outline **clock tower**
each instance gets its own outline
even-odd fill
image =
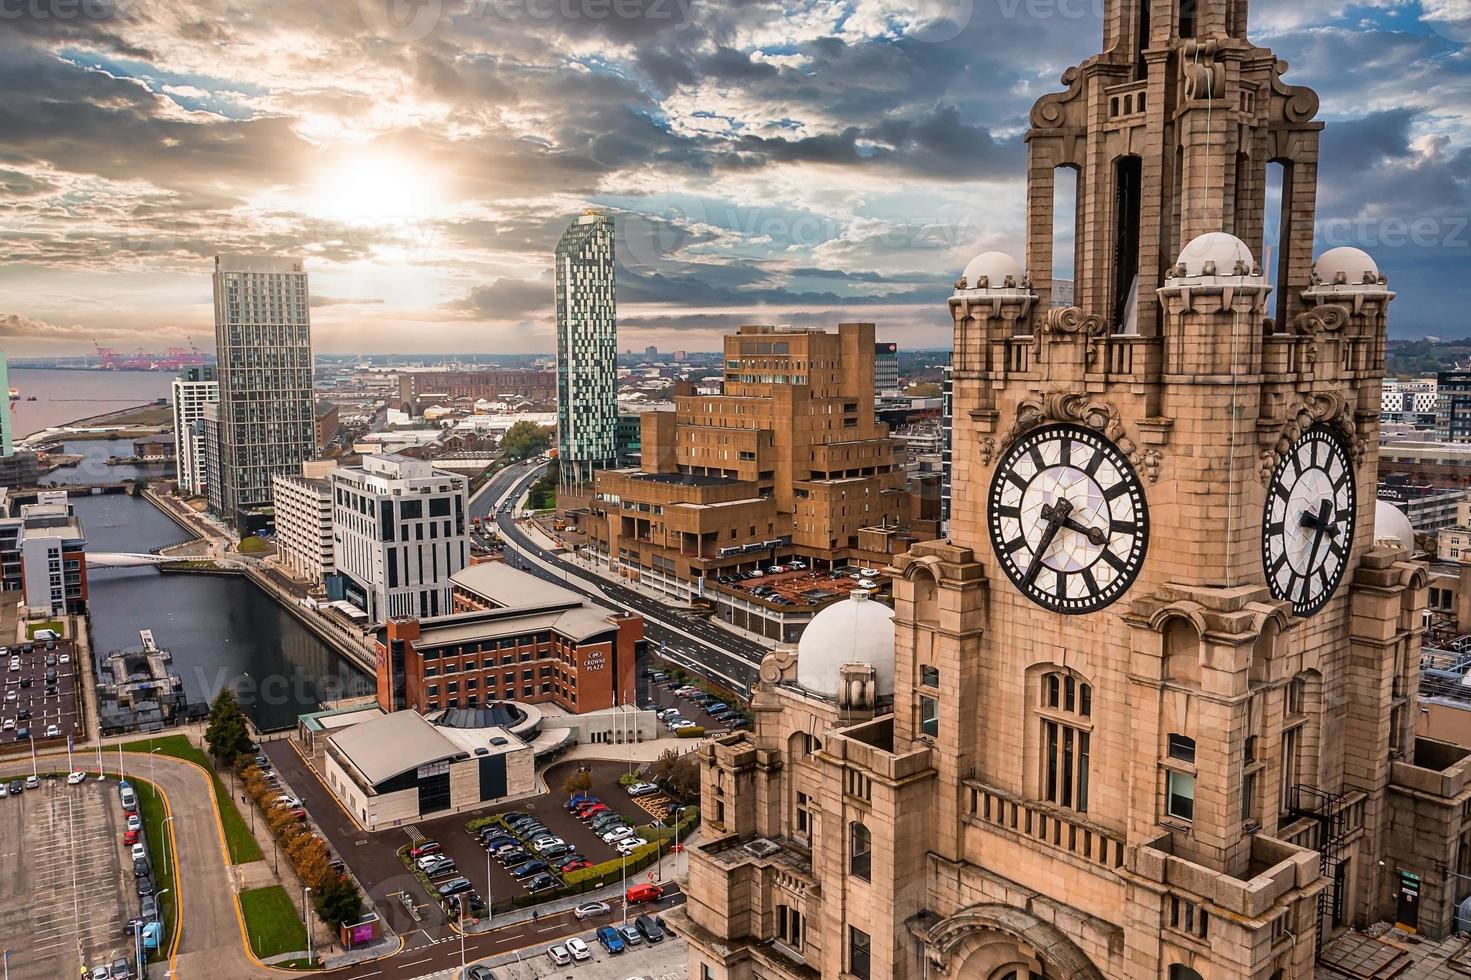
[[[1442,936],[1471,876],[1471,835],[1447,872],[1471,807],[1471,753],[1413,735],[1427,575],[1404,531],[1376,535],[1379,409],[1388,305],[1394,296],[1372,258],[1355,247],[1312,254],[1319,130],[1316,94],[1285,82],[1286,64],[1246,39],[1246,0],[1107,0],[1103,52],[1064,73],[1064,90],[1034,105],[1028,142],[1025,260],[987,251],[967,264],[947,301],[954,322],[951,538],[918,544],[894,562],[893,650],[873,648],[875,602],[856,603],[830,628],[765,658],[753,700],[757,727],[702,746],[702,843],[693,850],[686,926],[693,976],[1155,980],[1308,978],[1322,944],[1343,930],[1387,918]],[[1054,176],[1063,168],[1077,173],[1073,306],[1053,304]],[[1281,169],[1280,215],[1267,216],[1269,168]],[[1269,222],[1280,242],[1265,269]]]

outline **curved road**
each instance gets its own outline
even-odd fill
[[[657,599],[605,579],[540,546],[515,522],[512,511],[516,500],[540,474],[541,464],[530,462],[509,466],[486,483],[470,502],[471,516],[490,517],[495,521],[503,541],[508,547],[507,560],[517,567],[583,595],[640,613],[645,619],[645,635],[660,645],[665,656],[728,687],[733,682],[748,690],[755,681],[761,659],[769,649],[699,616],[682,616]]]

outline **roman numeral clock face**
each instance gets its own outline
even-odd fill
[[[1004,571],[1022,593],[1040,605],[1057,612],[1073,614],[1092,612],[1113,602],[1129,588],[1142,566],[1147,544],[1148,521],[1143,489],[1128,459],[1108,440],[1086,428],[1063,425],[1039,429],[1018,440],[997,464],[988,496],[988,525],[993,548]]]
[[[1333,594],[1344,573],[1353,540],[1356,498],[1352,462],[1342,443],[1327,429],[1314,428],[1303,434],[1278,463],[1270,480],[1264,514],[1263,557],[1267,582],[1274,597],[1292,603],[1296,615],[1307,616],[1321,608]]]

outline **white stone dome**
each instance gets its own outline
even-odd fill
[[[880,698],[892,697],[894,687],[894,657],[895,641],[892,609],[883,603],[869,599],[866,593],[855,591],[847,599],[833,604],[819,612],[805,628],[798,645],[797,682],[803,689],[823,697],[836,698],[841,684],[840,669],[845,664],[860,663],[875,667],[877,693]]]
[[[1244,242],[1229,233],[1221,232],[1211,232],[1196,237],[1185,246],[1178,257],[1177,264],[1184,266],[1183,276],[1191,278],[1205,276],[1236,276],[1238,260],[1249,273],[1255,266],[1253,256]],[[1205,271],[1208,262],[1213,264],[1213,271]]]
[[[983,276],[986,280],[985,288],[997,289],[1006,287],[1006,276],[1012,276],[1016,286],[1020,286],[1024,274],[1020,263],[1009,254],[998,251],[987,251],[979,254],[968,262],[962,274],[968,288],[984,288],[978,284]]]
[[[1376,283],[1380,274],[1376,263],[1368,253],[1359,248],[1348,246],[1340,246],[1324,252],[1314,263],[1314,270],[1322,284],[1332,285],[1337,283],[1339,274],[1343,275],[1343,285],[1359,285],[1364,283],[1366,274]]]
[[[1379,499],[1376,503],[1374,534],[1375,542],[1387,539],[1396,541],[1405,548],[1413,552],[1414,548],[1414,532],[1411,522],[1403,511],[1393,504]]]

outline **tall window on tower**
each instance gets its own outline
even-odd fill
[[[1089,684],[1069,672],[1053,671],[1041,675],[1040,705],[1038,709],[1040,749],[1040,786],[1042,798],[1048,802],[1082,812],[1087,811],[1091,726],[1092,688]]]
[[[1136,156],[1120,156],[1115,163],[1114,219],[1115,227],[1113,254],[1114,280],[1112,322],[1115,331],[1130,334],[1137,333],[1136,308],[1138,268],[1142,160]]]
[[[1179,13],[1179,28],[1178,33],[1180,38],[1194,38],[1196,34],[1196,0],[1180,0]]]

